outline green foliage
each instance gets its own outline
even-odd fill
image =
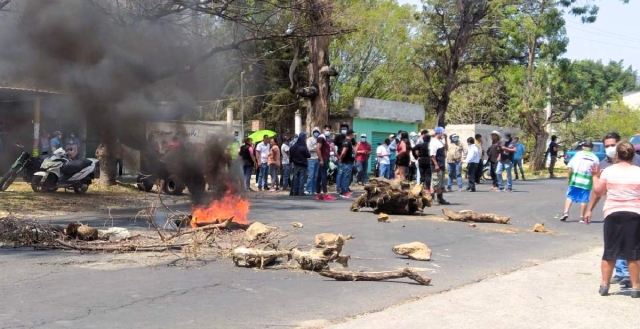
[[[345,112],[356,97],[365,97],[381,99],[414,102],[422,102],[422,96],[418,94],[422,87],[416,80],[417,74],[411,65],[412,47],[411,31],[415,28],[415,22],[411,19],[416,9],[408,5],[400,6],[396,1],[386,0],[371,1],[347,1],[338,3],[339,20],[346,20],[352,27],[357,28],[356,32],[335,38],[331,46],[331,64],[338,70],[339,74],[333,86],[332,113]]]
[[[615,102],[606,107],[595,109],[586,114],[583,119],[575,122],[569,122],[555,127],[558,135],[566,144],[570,144],[588,139],[599,140],[607,133],[612,131],[616,131],[624,138],[629,138],[640,131],[640,111],[630,109],[621,102]]]

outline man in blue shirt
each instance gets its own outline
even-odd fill
[[[520,172],[521,174],[522,180],[526,180],[525,177],[522,164],[523,159],[523,155],[525,151],[525,148],[523,144],[519,142],[519,137],[514,137],[514,142],[516,145],[516,151],[514,154],[514,167],[515,179],[517,180],[519,179],[518,172],[518,168],[520,168]]]
[[[60,131],[57,131],[53,133],[53,137],[50,142],[51,150],[52,154],[59,148],[62,146],[61,143],[62,135]]]

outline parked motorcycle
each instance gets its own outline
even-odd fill
[[[29,152],[25,151],[24,146],[20,144],[16,144],[22,151],[20,155],[12,165],[9,171],[4,175],[0,181],[0,191],[5,191],[15,180],[19,176],[21,172],[25,182],[30,183],[35,173],[40,168],[42,161],[37,157],[33,157]]]
[[[52,192],[57,190],[58,188],[71,189],[77,194],[81,194],[85,193],[95,177],[95,173],[98,160],[92,158],[70,161],[65,156],[65,151],[60,148],[54,152],[54,155],[44,160],[41,166],[44,171],[35,172],[31,182],[31,186],[34,192]]]

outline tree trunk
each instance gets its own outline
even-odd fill
[[[99,185],[104,186],[110,186],[116,184],[116,165],[114,153],[115,149],[115,139],[111,122],[104,122],[100,127],[100,143],[96,151],[96,157],[99,159],[100,173]]]
[[[308,103],[308,109],[306,117],[306,131],[310,131],[314,126],[321,126],[328,122],[329,108],[331,91],[330,90],[330,77],[338,74],[330,68],[329,55],[329,48],[331,40],[329,35],[310,37],[308,42],[309,60],[308,68],[309,78],[309,88],[316,87],[317,93],[311,97],[307,97]],[[314,3],[310,7],[318,11],[313,15],[317,31],[329,31],[331,22],[330,20],[331,14],[331,0],[310,0]]]
[[[538,134],[535,134],[535,143],[534,147],[532,151],[530,160],[529,167],[532,171],[536,171],[544,169],[546,160],[545,156],[547,147],[547,142],[549,135],[545,130],[541,130]]]
[[[443,91],[440,99],[438,100],[436,112],[436,126],[445,127],[445,116],[448,106],[450,102],[450,93],[446,91]]]

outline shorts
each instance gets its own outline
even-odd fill
[[[443,180],[444,172],[442,168],[440,170],[436,172],[434,171],[432,174],[431,183],[431,187],[434,188],[444,188],[444,178]]]
[[[591,191],[589,190],[573,186],[569,186],[566,196],[570,200],[575,203],[589,203]]]
[[[632,261],[640,260],[640,214],[632,212],[619,211],[610,214],[605,218],[603,231],[604,235],[604,251],[601,259],[611,261],[621,259]]]

